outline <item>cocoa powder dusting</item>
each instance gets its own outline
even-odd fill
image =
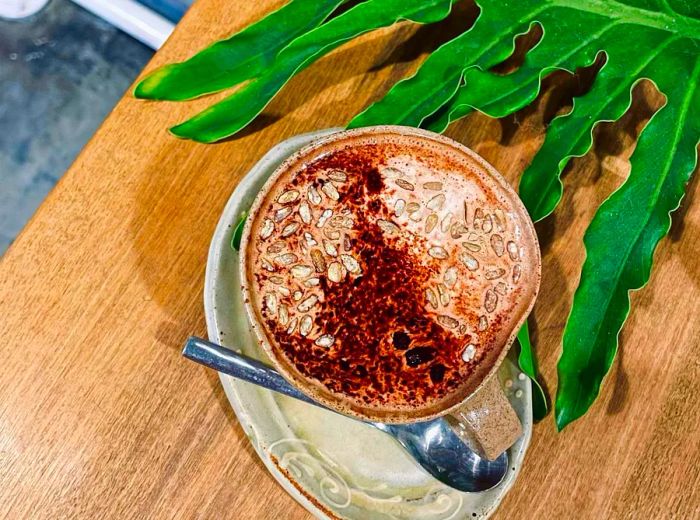
[[[468,374],[469,368],[460,363],[463,340],[438,324],[426,312],[427,303],[424,288],[436,274],[438,268],[414,256],[394,238],[387,236],[376,223],[376,217],[391,219],[391,210],[384,205],[379,196],[384,188],[382,177],[378,169],[394,151],[391,145],[365,145],[332,152],[307,165],[293,180],[292,185],[319,184],[316,173],[321,170],[341,169],[350,175],[343,187],[339,202],[351,209],[356,221],[353,227],[353,252],[360,262],[363,273],[347,283],[330,283],[323,274],[319,280],[325,296],[316,318],[316,325],[336,338],[332,349],[312,345],[298,334],[289,335],[275,319],[267,319],[267,325],[273,330],[282,351],[304,376],[316,379],[333,392],[341,393],[364,403],[418,405],[443,397],[458,386]]]

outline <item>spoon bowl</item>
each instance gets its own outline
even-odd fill
[[[436,479],[455,489],[467,492],[481,492],[491,489],[501,482],[507,471],[509,462],[507,452],[503,452],[499,457],[492,461],[480,457],[464,444],[444,419],[436,419],[418,423],[386,425],[381,423],[372,423],[372,425],[394,437],[417,462]]]
[[[454,432],[446,420],[440,418],[427,421],[407,424],[386,424],[374,422],[363,422],[394,437],[422,468],[438,480],[455,489],[468,492],[481,492],[492,488],[499,484],[507,472],[509,461],[505,452],[492,462],[480,457],[467,447]],[[298,390],[289,383],[275,370],[258,361],[218,345],[196,337],[192,337],[187,340],[182,354],[187,358],[208,367],[246,381],[323,408],[327,409]]]

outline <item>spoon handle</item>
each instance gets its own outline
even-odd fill
[[[192,336],[188,339],[182,352],[183,356],[200,364],[240,379],[309,403],[325,408],[288,383],[279,373],[261,362],[200,338]]]

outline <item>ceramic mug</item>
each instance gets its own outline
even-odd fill
[[[494,460],[520,437],[522,428],[495,374],[534,304],[540,281],[540,255],[534,227],[521,201],[500,174],[475,152],[444,136],[409,127],[379,126],[341,132],[318,139],[286,159],[269,178],[252,204],[241,242],[240,269],[245,306],[253,333],[280,373],[298,389],[333,410],[362,420],[401,423],[445,417],[465,442],[481,456]]]

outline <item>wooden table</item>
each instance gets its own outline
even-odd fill
[[[340,49],[295,78],[252,127],[239,138],[209,146],[173,139],[165,129],[211,102],[205,99],[188,104],[148,103],[124,97],[4,257],[0,269],[0,327],[2,342],[0,373],[0,515],[9,518],[188,518],[297,519],[309,517],[264,470],[234,417],[215,374],[182,359],[178,351],[188,334],[205,334],[202,293],[207,246],[224,203],[244,173],[272,144],[300,132],[343,124],[399,78],[411,72],[423,55],[474,18],[474,8],[458,13],[447,29],[404,24],[371,34]],[[536,426],[523,471],[495,518],[698,518],[700,514],[700,320],[700,209],[696,174],[668,237],[659,246],[650,285],[632,297],[633,311],[621,337],[620,355],[590,414],[558,435],[551,416]],[[535,314],[535,338],[544,378],[551,391],[555,386],[559,341],[584,254],[580,239],[597,205],[626,175],[633,140],[659,98],[645,87],[630,116],[601,129],[595,151],[576,161],[565,177],[566,195],[556,215],[538,228],[544,253],[543,286]],[[543,119],[565,103],[576,83],[562,77],[550,82],[535,106],[500,122],[476,115],[453,126],[448,133],[482,154],[513,183],[531,159],[543,137]],[[274,7],[274,1],[242,2],[199,0],[147,69],[190,55],[192,51],[243,26]]]

